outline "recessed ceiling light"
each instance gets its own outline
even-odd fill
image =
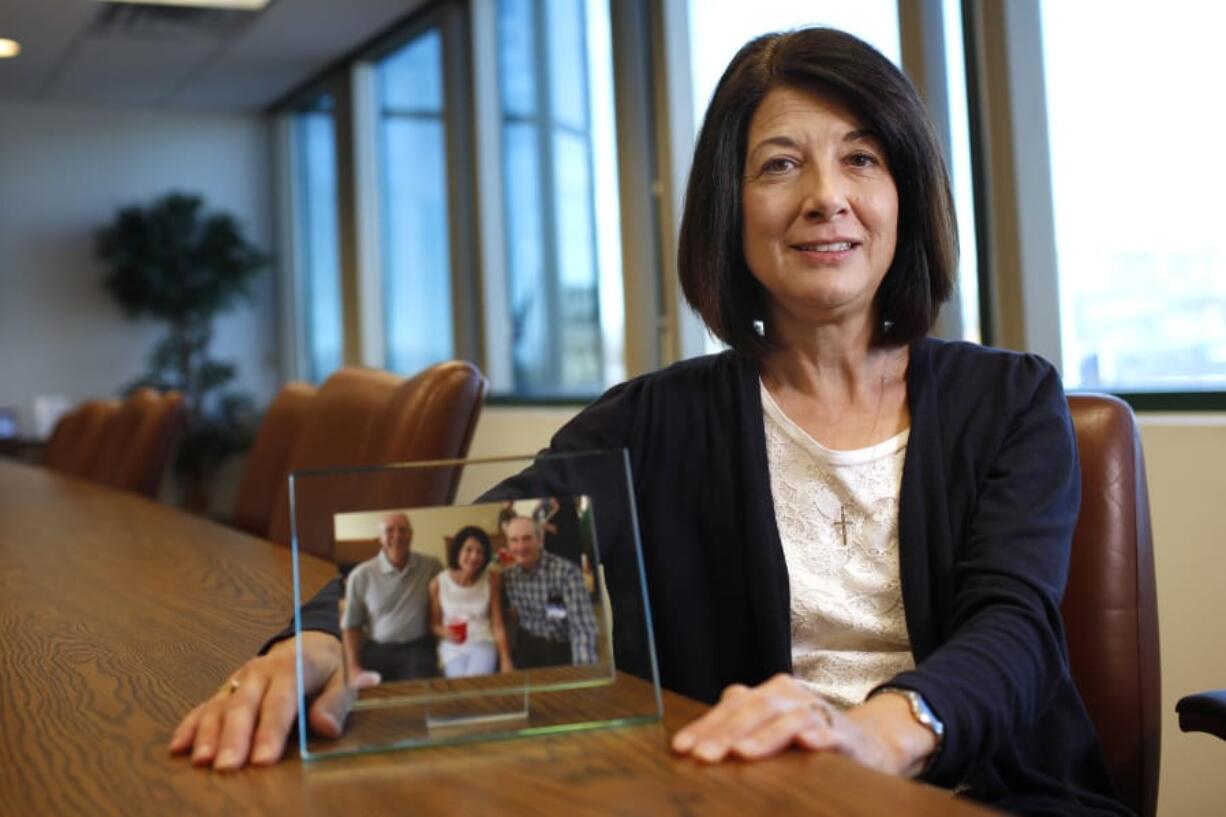
[[[270,0],[96,0],[100,2],[106,2],[128,4],[161,5],[166,6],[182,6],[216,8],[235,9],[253,11],[259,10],[267,6]]]
[[[16,57],[21,51],[21,46],[17,41],[10,39],[0,38],[0,59]]]

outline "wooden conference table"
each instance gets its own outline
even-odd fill
[[[700,815],[980,815],[990,813],[941,790],[880,775],[839,757],[793,752],[766,762],[708,767],[668,752],[667,737],[704,707],[681,696],[666,694],[664,724],[506,742],[405,751],[304,763],[294,753],[275,767],[224,774],[193,768],[185,758],[168,756],[166,742],[182,714],[209,694],[286,621],[291,601],[289,550],[170,508],[31,466],[0,460],[0,814],[174,814],[435,814]],[[304,585],[320,586],[333,574],[331,564],[307,557],[302,564]]]

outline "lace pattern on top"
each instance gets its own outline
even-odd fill
[[[908,431],[871,447],[841,452],[823,447],[786,416],[762,384],[767,454],[774,508],[790,581],[793,674],[805,685],[844,708],[857,704],[875,687],[914,665],[905,622],[899,567],[899,498]]]

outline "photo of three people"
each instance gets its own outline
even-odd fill
[[[595,664],[601,653],[599,599],[592,567],[591,506],[587,497],[551,497],[471,506],[336,514],[335,521],[338,563],[370,550],[372,527],[377,534],[378,552],[349,569],[340,617],[347,675],[354,686],[437,677],[464,678],[536,668]]]

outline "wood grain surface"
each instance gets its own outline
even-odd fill
[[[193,768],[185,758],[168,756],[166,743],[181,715],[211,692],[287,620],[291,605],[289,550],[132,495],[122,494],[33,466],[0,461],[0,815],[238,815],[242,814],[585,815],[972,815],[989,813],[941,790],[880,775],[835,756],[792,752],[771,761],[704,766],[668,752],[668,735],[704,709],[699,703],[666,693],[664,723],[576,734],[303,762],[293,753],[276,767],[221,774]],[[308,557],[301,563],[304,586],[322,586],[335,568]]]

